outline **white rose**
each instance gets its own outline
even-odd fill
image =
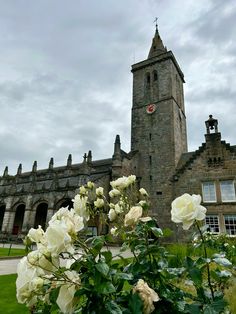
[[[114,208],[115,212],[118,214],[123,213],[124,212],[123,207],[123,202],[120,202],[116,204]]]
[[[128,186],[134,183],[135,183],[136,179],[136,176],[134,175],[130,175],[127,179],[127,184]]]
[[[94,185],[94,183],[90,181],[87,182],[87,186],[89,189],[93,189]]]
[[[44,282],[44,280],[43,279],[39,277],[35,277],[31,282],[30,284],[32,288],[32,290],[36,292],[40,292],[41,288],[42,289]]]
[[[132,176],[126,177],[124,176],[117,179],[118,180],[113,181],[110,183],[113,189],[115,189],[122,190],[126,188],[135,182],[136,178],[136,176],[134,175],[130,175]]]
[[[88,194],[87,189],[83,186],[82,185],[79,189],[79,190],[80,195],[84,195],[83,196]]]
[[[112,227],[110,231],[110,233],[114,236],[116,236],[117,232],[118,227],[117,229],[117,227]]]
[[[148,196],[148,195],[147,191],[143,188],[140,188],[139,191],[142,196]]]
[[[74,299],[74,295],[77,289],[80,284],[80,279],[76,271],[66,271],[64,274],[67,276],[70,281],[70,282],[63,284],[60,289],[56,303],[57,303],[62,313],[69,314],[73,313],[74,307],[73,301]]]
[[[113,198],[120,195],[121,194],[119,190],[117,189],[112,189],[109,193],[109,195],[112,199]]]
[[[42,269],[47,272],[55,271],[57,269],[55,268],[59,266],[59,258],[54,258],[46,256],[40,251],[38,250],[37,250],[30,252],[27,256],[27,258],[28,262],[31,266],[43,268]]]
[[[104,205],[104,200],[100,198],[99,198],[95,201],[94,202],[94,206],[97,208],[102,208]]]
[[[44,273],[42,269],[35,267],[31,267],[33,266],[28,263],[27,257],[26,256],[22,258],[18,264],[17,269],[16,291],[16,296],[19,303],[26,304],[29,306],[31,306],[37,302],[37,296],[35,295],[35,291],[32,286],[32,282],[41,275],[43,277]],[[39,285],[38,288],[39,290]]]
[[[125,215],[124,225],[127,226],[134,225],[139,219],[140,218],[142,217],[142,211],[143,211],[141,206],[135,206],[131,208],[129,212]]]
[[[148,286],[148,284],[141,279],[140,278],[135,286],[134,285],[133,292],[136,293],[134,292],[138,293],[143,302],[143,306],[144,314],[148,314],[153,312],[155,308],[153,304],[153,302],[156,302],[160,300],[160,299],[157,293],[152,289]]]
[[[99,196],[103,196],[104,194],[104,188],[102,187],[100,187],[96,189],[96,195]]]
[[[29,230],[28,235],[29,239],[33,242],[37,242],[35,243],[41,242],[42,238],[43,238],[44,232],[40,225],[39,225],[37,229],[32,228]]]
[[[74,248],[72,244],[72,240],[70,235],[68,233],[67,226],[66,226],[64,221],[61,221],[57,220],[50,224],[46,231],[45,236],[47,240],[47,247],[50,252],[51,252],[52,256],[57,256],[61,253],[64,252],[68,252],[72,254],[74,253]]]
[[[110,221],[114,221],[117,217],[116,211],[112,208],[111,208],[108,214],[109,219]]]
[[[88,197],[84,197],[78,194],[78,196],[77,194],[73,200],[72,200],[74,203],[73,207],[75,211],[79,216],[83,217],[85,221],[88,221],[90,218],[89,212],[87,208],[87,203]]]
[[[181,196],[177,198],[172,202],[171,217],[172,221],[176,223],[183,223],[183,228],[184,230],[188,230],[193,223],[197,220],[201,220],[205,219],[206,208],[200,205],[201,201],[201,196],[199,195],[195,195],[193,194],[192,196],[186,193]]]
[[[49,226],[56,221],[63,221],[65,224],[67,228],[67,231],[70,235],[71,236],[75,237],[78,232],[84,228],[83,218],[81,216],[77,215],[74,209],[69,210],[67,206],[66,208],[62,208],[57,211],[53,216],[49,222]]]

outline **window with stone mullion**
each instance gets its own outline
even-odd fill
[[[228,180],[226,181],[221,181],[220,184],[221,196],[222,202],[236,201],[235,192],[234,181],[232,180]]]
[[[208,181],[210,182],[203,182],[202,185],[203,201],[206,202],[216,202],[216,194],[215,183],[212,181]]]
[[[232,235],[236,235],[236,215],[232,215],[228,214],[230,215],[225,215],[224,218],[225,223],[225,227],[227,234]]]

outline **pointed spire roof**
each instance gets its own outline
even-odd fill
[[[151,58],[155,57],[163,53],[167,52],[166,46],[165,48],[164,46],[161,37],[160,37],[157,25],[156,26],[155,34],[152,41],[152,45],[149,52],[148,57],[148,59]]]

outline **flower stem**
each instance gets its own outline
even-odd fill
[[[208,259],[206,245],[204,237],[200,227],[197,221],[196,220],[196,225],[201,237],[204,250],[204,256],[206,260],[207,275],[207,279],[208,283],[211,293],[212,298],[214,301],[214,292],[211,281],[210,270]]]

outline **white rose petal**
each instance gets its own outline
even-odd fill
[[[102,187],[100,187],[96,189],[96,195],[99,196],[103,196],[104,194],[104,188]]]
[[[94,185],[94,183],[90,181],[87,182],[87,186],[89,189],[93,189]]]
[[[88,197],[86,196],[82,196],[78,194],[77,194],[72,201],[73,201],[74,204],[73,207],[75,211],[79,216],[83,217],[85,221],[88,221],[90,218],[89,212],[87,208],[87,203]]]
[[[109,219],[110,221],[114,221],[117,217],[116,211],[112,208],[111,208],[108,214]]]
[[[149,314],[153,312],[155,308],[153,304],[153,302],[156,302],[160,300],[160,299],[157,293],[152,289],[148,286],[148,284],[141,279],[140,278],[135,286],[134,285],[133,292],[136,293],[134,292],[138,293],[143,302],[143,308],[144,314]]]
[[[73,301],[74,299],[74,295],[77,289],[81,282],[78,273],[75,271],[65,271],[64,275],[66,275],[70,282],[67,282],[61,286],[56,303],[57,303],[62,313],[69,314],[73,313],[74,307]]]
[[[113,229],[112,227],[110,231],[113,236],[115,236],[117,232],[117,227],[113,227]]]
[[[117,214],[120,214],[124,212],[122,205],[124,204],[119,203],[117,205],[116,203],[114,209]]]
[[[113,198],[120,195],[121,194],[119,190],[117,189],[112,189],[109,193],[109,195],[112,199]]]
[[[140,188],[139,191],[142,196],[148,196],[148,195],[147,191],[143,188]]]
[[[39,225],[37,229],[32,228],[29,230],[28,235],[29,239],[33,242],[36,242],[37,243],[41,241],[44,235],[44,232],[40,225]]]
[[[192,195],[192,196],[186,193],[181,196],[177,198],[172,202],[171,217],[172,221],[176,223],[183,223],[183,228],[184,230],[188,230],[193,223],[197,220],[201,220],[205,219],[206,213],[206,208],[200,205],[201,201],[201,196],[199,195]]]
[[[143,211],[141,206],[135,206],[131,208],[129,212],[125,215],[124,225],[127,226],[134,225],[139,219],[140,218],[142,217],[142,211]]]
[[[56,220],[56,221],[50,224],[46,231],[45,236],[47,240],[48,245],[47,246],[48,250],[51,252],[52,256],[57,256],[61,253],[64,252],[68,252],[72,254],[74,253],[74,248],[72,244],[72,239],[70,235],[68,234],[66,225],[65,225],[64,221],[60,221]]]
[[[152,220],[152,218],[150,217],[142,217],[138,219],[142,222],[147,222]]]
[[[27,257],[26,256],[22,258],[18,264],[17,268],[17,272],[16,289],[17,290],[16,295],[18,302],[24,304],[24,303],[30,306],[34,305],[37,302],[38,298],[36,294],[42,285],[40,284],[39,286],[39,276],[43,276],[44,274],[43,270],[40,268],[34,267],[28,263]],[[34,288],[33,290],[34,285],[37,285],[37,290],[36,292]]]
[[[104,205],[104,200],[100,198],[99,198],[95,201],[94,202],[94,206],[97,208],[102,208]]]

